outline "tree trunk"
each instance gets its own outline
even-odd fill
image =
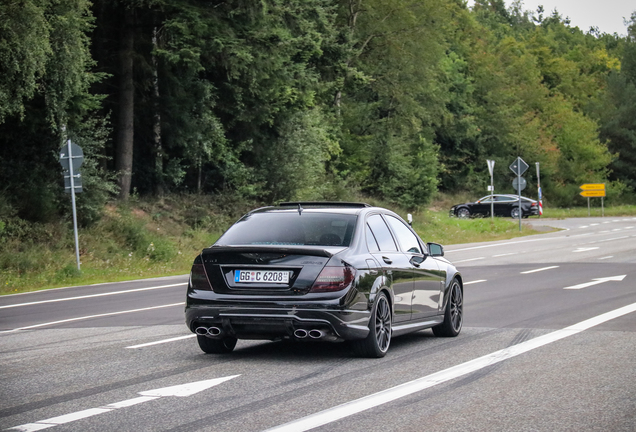
[[[157,58],[153,52],[152,56],[153,78],[153,125],[155,169],[154,194],[159,197],[163,197],[164,193],[163,158],[163,153],[161,131],[160,96],[159,89],[158,66]],[[157,28],[156,25],[153,29],[152,41],[153,45],[153,51],[157,48],[158,44],[157,39]]]
[[[134,19],[133,10],[126,8],[124,12],[124,27],[121,34],[120,61],[119,113],[115,160],[118,173],[119,199],[124,201],[129,198],[132,176],[133,154],[134,122],[134,93],[133,70],[134,30]]]

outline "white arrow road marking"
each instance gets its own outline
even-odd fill
[[[583,252],[592,250],[599,249],[599,247],[588,247],[584,248],[582,247],[577,248],[579,249],[572,251],[575,253]]]
[[[622,276],[618,276],[602,278],[593,279],[591,282],[583,283],[578,285],[566,287],[563,289],[572,290],[576,290],[586,288],[595,285],[611,281],[621,281],[627,276],[625,275],[620,275]]]
[[[86,418],[119,409],[128,407],[160,398],[172,396],[179,397],[186,397],[190,396],[234,378],[241,375],[234,375],[225,377],[195,382],[186,384],[167,387],[148,391],[140,392],[141,397],[131,399],[111,404],[98,408],[93,408],[35,422],[17,426],[9,429],[24,432],[31,432],[40,430]]]
[[[468,374],[549,344],[576,334],[611,320],[636,311],[636,303],[603,314],[563,329],[552,332],[484,356],[403,384],[308,416],[267,430],[267,432],[304,432],[339,420],[375,407],[421,391]]]

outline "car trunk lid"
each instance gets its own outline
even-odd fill
[[[331,257],[345,248],[305,247],[283,246],[214,246],[203,250],[201,257],[208,279],[214,291],[221,294],[248,295],[254,295],[291,293],[300,294],[308,292],[316,279]]]

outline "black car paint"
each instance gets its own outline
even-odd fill
[[[454,205],[450,210],[449,215],[461,217],[461,210],[468,210],[470,216],[490,216],[491,212],[491,201],[484,201],[491,196],[487,195],[474,202],[465,203]],[[518,209],[519,203],[517,196],[503,195],[494,195],[495,197],[510,198],[503,202],[494,201],[494,216],[511,217],[514,210]],[[529,216],[539,215],[539,210],[536,201],[525,197],[521,197],[522,217],[526,218]]]
[[[374,301],[380,292],[386,293],[393,311],[393,337],[442,324],[451,282],[456,279],[462,284],[461,274],[442,256],[430,256],[426,245],[418,238],[423,254],[398,252],[386,253],[369,253],[365,231],[367,217],[377,214],[395,217],[407,225],[397,214],[381,208],[305,208],[302,212],[326,212],[355,214],[358,218],[350,247],[300,246],[232,246],[216,244],[204,250],[194,261],[203,265],[205,274],[214,290],[193,288],[192,277],[188,286],[186,306],[186,323],[193,333],[199,326],[216,326],[225,334],[242,339],[295,339],[295,329],[317,329],[325,333],[322,340],[337,341],[363,339],[369,332],[369,321]],[[231,275],[237,268],[264,269],[272,264],[278,269],[294,272],[289,284],[233,286]],[[313,293],[309,291],[321,270],[329,264],[347,265],[356,270],[355,279],[349,287],[341,291]],[[297,211],[292,208],[267,207],[248,213],[269,212]],[[407,306],[415,298],[415,312]],[[435,245],[442,253],[443,249]]]

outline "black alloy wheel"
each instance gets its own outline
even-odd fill
[[[470,217],[470,210],[467,208],[459,208],[457,212],[457,216],[461,218],[466,218]]]
[[[455,337],[460,333],[463,322],[463,293],[459,283],[456,278],[452,283],[449,292],[450,297],[445,308],[444,322],[443,323],[432,328],[435,336],[442,337]]]
[[[390,305],[385,293],[381,292],[378,296],[374,306],[369,325],[369,333],[365,339],[353,341],[353,347],[357,354],[364,357],[377,358],[385,357],[390,345],[392,328],[392,314]]]
[[[228,353],[232,352],[235,347],[237,343],[237,339],[233,337],[225,337],[217,339],[213,339],[203,335],[197,335],[197,340],[200,347],[203,352],[210,354],[221,354]]]

